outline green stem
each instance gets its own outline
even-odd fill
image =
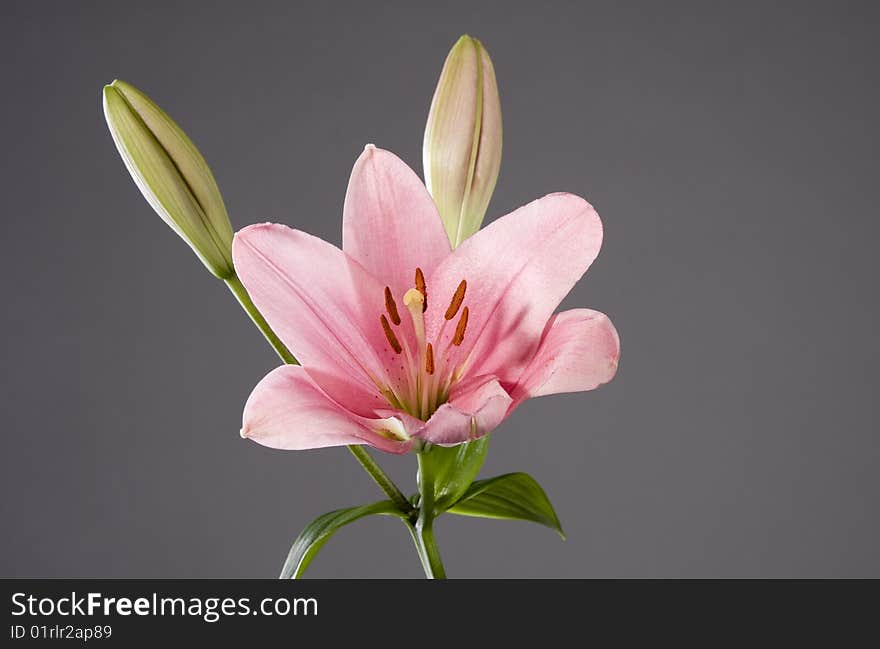
[[[347,447],[365,470],[401,511],[408,515],[414,514],[414,507],[391,479],[387,475],[363,447],[355,445],[350,445]]]
[[[297,360],[271,328],[265,319],[253,303],[246,289],[235,274],[225,281],[227,285],[245,311],[283,361],[288,364],[299,364]],[[396,485],[364,449],[355,445],[349,445],[348,448],[365,470],[383,491],[405,514],[410,515],[414,512],[414,508]]]
[[[434,488],[434,478],[427,469],[423,454],[419,451],[418,456],[419,472],[418,481],[420,496],[420,505],[417,519],[410,529],[418,553],[421,560],[426,577],[430,579],[446,579],[445,571],[433,533],[433,522],[435,517]]]
[[[288,364],[299,364],[297,360],[274,332],[254,304],[244,286],[239,279],[234,273],[231,278],[225,280],[227,285],[242,307],[276,352],[283,361]]]

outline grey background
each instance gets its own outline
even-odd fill
[[[421,136],[431,94],[446,51],[464,31],[482,38],[497,65],[505,123],[505,154],[490,219],[550,191],[567,190],[586,196],[603,216],[606,232],[603,254],[564,304],[590,306],[610,313],[622,336],[622,362],[615,382],[595,392],[531,401],[496,432],[483,475],[523,469],[537,477],[552,498],[569,536],[565,543],[538,525],[444,517],[437,526],[450,576],[659,577],[880,577],[877,288],[878,18],[876,3],[531,3],[169,4],[4,2],[0,9],[3,223],[3,427],[0,467],[0,576],[275,577],[292,539],[309,520],[326,510],[377,499],[380,494],[344,449],[295,453],[266,449],[238,438],[241,408],[251,388],[277,361],[221,283],[214,281],[145,204],[123,168],[103,123],[99,89],[116,76],[143,88],[188,130],[214,168],[236,229],[254,221],[277,220],[340,243],[342,199],[351,165],[367,141],[393,150],[421,172]],[[309,574],[315,577],[420,576],[410,538],[396,521],[378,517],[349,527],[328,544]],[[415,459],[379,457],[397,479],[412,487]]]

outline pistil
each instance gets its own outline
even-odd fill
[[[417,288],[411,288],[404,295],[403,300],[404,304],[410,313],[416,338],[416,351],[418,355],[416,361],[412,366],[415,373],[415,410],[420,418],[425,418],[427,411],[426,379],[422,369],[425,365],[426,347],[426,341],[424,321],[425,294]],[[417,279],[420,274],[417,270]]]
[[[423,306],[425,303],[424,295],[417,289],[411,288],[404,294],[403,301],[411,316],[417,341],[417,347],[420,351],[424,349],[426,343],[423,310]]]

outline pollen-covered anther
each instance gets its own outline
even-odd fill
[[[453,319],[458,312],[463,302],[467,288],[467,284],[466,280],[462,280],[458,286],[446,311],[444,316],[447,321]]]
[[[402,347],[390,325],[384,313],[380,318],[381,324],[387,340],[397,355],[402,352]]]
[[[468,322],[469,310],[466,305],[463,310],[451,342],[454,345],[459,346],[463,341]]]
[[[422,295],[424,299],[422,306],[422,312],[425,312],[427,308],[427,292],[425,279],[421,268],[417,267],[415,271],[415,287]]]
[[[434,358],[433,347],[431,343],[427,343],[426,347],[426,351],[425,370],[428,375],[432,375],[435,371]]]
[[[385,306],[392,323],[396,326],[400,326],[401,320],[390,287],[386,286],[384,290]]]

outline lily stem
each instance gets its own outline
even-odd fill
[[[404,513],[411,516],[415,510],[413,506],[401,491],[363,447],[355,445],[346,446],[365,470],[398,508]]]
[[[274,332],[252,301],[246,289],[237,276],[233,274],[230,278],[225,280],[227,285],[242,307],[282,360],[287,364],[299,365],[298,361]]]
[[[233,274],[225,282],[242,307],[282,360],[287,364],[299,365],[298,361],[271,328],[265,319],[253,303],[246,289],[237,276]],[[396,485],[368,453],[365,449],[355,445],[349,445],[348,448],[360,464],[382,490],[400,510],[409,516],[413,514],[414,508]]]
[[[434,476],[429,472],[422,452],[418,452],[418,458],[419,472],[418,481],[420,496],[420,504],[417,518],[410,530],[426,576],[430,579],[446,579],[445,571],[433,533],[433,522],[436,515],[434,499]]]

